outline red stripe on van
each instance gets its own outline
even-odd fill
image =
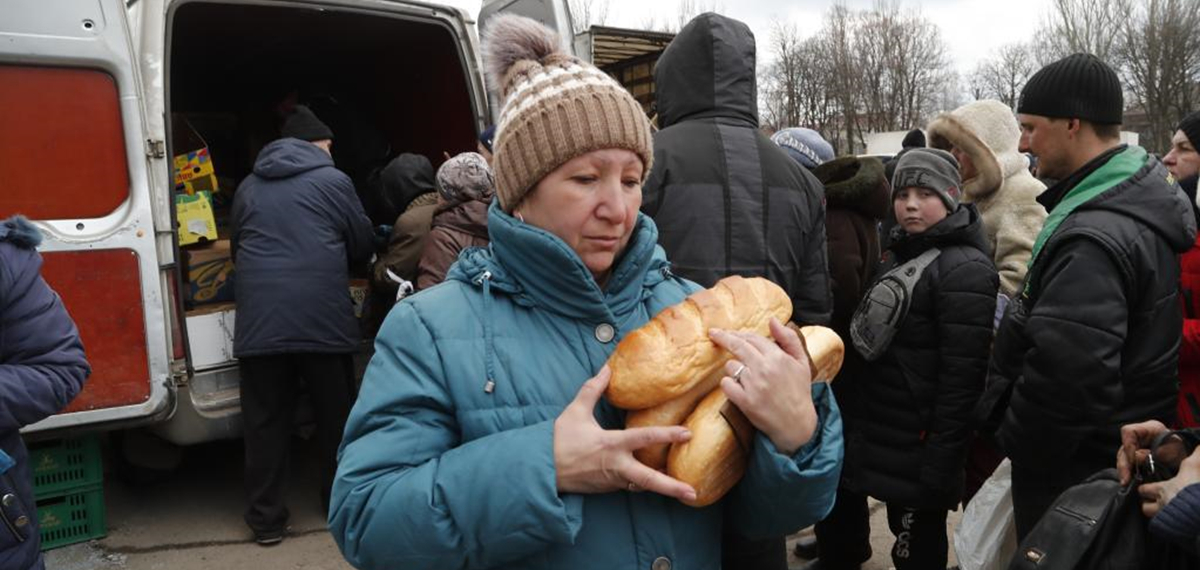
[[[150,379],[145,321],[137,254],[128,248],[71,252],[44,252],[43,277],[60,296],[79,329],[86,354],[93,371],[83,390],[67,408],[66,412],[101,409],[142,403],[150,398]]]

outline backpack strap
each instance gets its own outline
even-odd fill
[[[930,248],[918,256],[896,267],[887,274],[900,281],[911,298],[911,293],[915,290],[915,286],[922,276],[926,268],[939,257],[941,252],[939,248]]]

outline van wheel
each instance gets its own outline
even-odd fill
[[[182,448],[164,440],[142,429],[116,430],[110,435],[116,466],[116,474],[119,480],[129,485],[143,485],[159,483],[169,480],[182,462],[183,456]]]

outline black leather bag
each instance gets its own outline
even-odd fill
[[[1095,473],[1082,483],[1070,488],[1057,498],[1054,503],[1020,544],[1008,570],[1196,570],[1196,559],[1175,546],[1148,534],[1148,523],[1141,510],[1141,501],[1136,488],[1145,481],[1139,473],[1127,486],[1120,485],[1116,468],[1109,468]]]
[[[1109,468],[1093,474],[1082,483],[1070,488],[1059,497],[1020,544],[1009,570],[1140,570],[1146,567],[1146,521],[1142,515],[1136,486],[1142,480],[1138,476],[1129,485],[1121,486],[1115,469]]]

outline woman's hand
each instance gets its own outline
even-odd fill
[[[597,422],[593,414],[594,408],[607,387],[611,374],[606,365],[598,374],[584,383],[575,399],[555,421],[553,441],[557,488],[559,492],[578,493],[603,493],[621,490],[628,491],[650,491],[682,500],[695,500],[696,492],[692,487],[643,464],[634,458],[632,451],[655,444],[684,442],[690,439],[691,433],[681,426],[635,428],[623,430],[605,430]]]
[[[1182,461],[1175,477],[1159,482],[1140,485],[1138,491],[1142,499],[1142,511],[1147,518],[1153,517],[1163,508],[1184,488],[1193,484],[1200,483],[1200,448],[1197,448],[1190,456]]]
[[[713,329],[710,333],[711,340],[735,356],[725,366],[726,377],[722,379],[721,386],[729,400],[741,410],[758,430],[764,433],[781,453],[790,456],[811,440],[818,424],[818,417],[811,396],[811,368],[808,355],[798,335],[773,318],[769,327],[775,342],[751,333],[733,332]]]

